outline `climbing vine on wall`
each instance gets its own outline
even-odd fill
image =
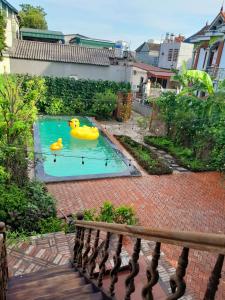
[[[2,12],[0,10],[0,60],[2,60],[3,55],[3,51],[6,47],[5,38],[5,27],[6,25],[5,18]]]

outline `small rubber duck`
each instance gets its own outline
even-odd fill
[[[50,149],[54,151],[57,151],[62,149],[63,148],[62,139],[63,138],[59,138],[56,143],[51,144]]]

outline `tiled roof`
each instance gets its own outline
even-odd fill
[[[154,77],[161,78],[169,78],[173,76],[175,74],[172,71],[168,70],[153,66],[142,63],[136,62],[138,63],[133,63],[133,66],[144,70],[148,72],[149,75]]]
[[[71,63],[86,64],[106,66],[110,65],[110,59],[115,57],[114,51],[108,49],[90,48],[78,46],[70,45],[66,45],[55,43],[48,43],[22,40],[18,40],[13,48],[9,52],[10,57],[19,59],[38,60],[46,61],[63,62]]]

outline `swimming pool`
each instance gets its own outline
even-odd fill
[[[81,140],[71,137],[68,122],[72,117],[40,117],[34,125],[34,141],[36,161],[35,172],[36,177],[44,182],[48,182],[89,179],[109,177],[126,176],[138,176],[140,173],[102,131],[99,130],[100,134],[99,139],[94,141]],[[63,150],[52,152],[49,147],[54,142],[59,138],[63,138]],[[92,119],[84,117],[79,117],[80,122],[80,126],[86,125],[89,126],[97,126]]]

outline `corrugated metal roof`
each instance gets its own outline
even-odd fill
[[[149,65],[142,63],[136,62],[138,63],[133,63],[133,66],[147,71],[150,75],[159,78],[169,78],[173,76],[175,74],[172,71]]]
[[[60,31],[44,30],[40,29],[28,28],[23,27],[19,30],[23,33],[24,32],[31,33],[35,33],[47,35],[58,35],[63,36],[63,33]]]
[[[9,53],[10,57],[19,59],[38,60],[47,61],[64,62],[73,63],[86,64],[106,66],[110,65],[110,58],[114,58],[115,56],[114,50],[95,48],[90,48],[78,46],[70,45],[66,45],[55,43],[48,43],[22,40],[18,40],[13,47]]]

